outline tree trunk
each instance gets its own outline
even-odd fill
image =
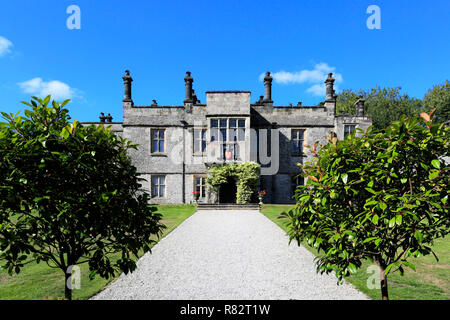
[[[382,300],[389,300],[388,293],[387,276],[385,273],[385,264],[378,260],[376,260],[378,266],[380,270],[380,280],[381,290]]]
[[[72,277],[71,279],[72,274],[71,273],[67,273],[67,270],[65,270],[65,299],[68,300],[72,300],[72,291],[70,286],[69,288],[69,284],[71,286]]]

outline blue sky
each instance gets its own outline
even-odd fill
[[[111,113],[115,121],[122,121],[123,77],[125,69],[130,69],[133,80],[133,98],[135,105],[150,105],[155,98],[160,105],[182,105],[184,98],[184,77],[187,70],[191,71],[194,78],[194,88],[202,103],[206,102],[205,90],[251,90],[253,102],[265,91],[259,75],[270,70],[275,76],[271,95],[277,106],[301,101],[306,105],[315,105],[324,99],[321,78],[330,71],[337,74],[336,88],[369,89],[376,86],[391,87],[401,86],[404,93],[420,98],[434,85],[442,83],[450,76],[450,43],[449,38],[450,4],[448,0],[419,1],[409,0],[370,1],[358,0],[234,1],[190,1],[54,0],[2,1],[0,15],[0,111],[16,112],[25,108],[19,101],[29,101],[31,95],[40,95],[50,92],[60,100],[69,96],[73,101],[68,105],[72,118],[82,121],[97,121],[100,112]],[[77,5],[81,11],[81,29],[67,29],[66,22],[70,15],[65,12],[69,5]],[[367,20],[372,14],[365,12],[371,4],[380,7],[381,29],[368,29]]]

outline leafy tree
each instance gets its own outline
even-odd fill
[[[373,118],[373,125],[375,129],[383,129],[390,125],[394,121],[399,120],[402,115],[409,117],[415,117],[420,113],[422,106],[421,100],[409,97],[407,94],[400,95],[400,87],[394,88],[384,88],[376,87],[367,92],[362,90],[357,92],[347,89],[338,94],[336,106],[337,113],[347,113],[353,115],[355,114],[355,108],[354,104],[361,94],[365,100],[365,113]]]
[[[149,251],[154,241],[149,238],[153,235],[159,235],[164,227],[160,222],[161,215],[148,205],[148,195],[140,190],[140,179],[126,151],[137,146],[111,132],[108,127],[92,125],[85,127],[76,122],[69,123],[68,110],[63,107],[70,101],[59,103],[54,101],[49,106],[50,96],[42,100],[34,97],[30,104],[31,110],[25,110],[25,116],[2,113],[6,121],[0,124],[0,259],[10,274],[19,272],[24,265],[31,262],[46,262],[50,267],[59,268],[65,275],[67,283],[71,275],[67,271],[70,266],[88,262],[91,279],[97,274],[106,279],[120,271],[127,273],[137,268],[134,260],[140,250]],[[122,253],[117,262],[110,259],[110,253]],[[65,297],[71,300],[71,288],[65,285]]]
[[[450,178],[450,169],[442,158],[449,155],[450,143],[450,129],[441,124],[433,124],[429,114],[424,113],[420,115],[426,120],[425,125],[419,120],[403,118],[382,131],[375,131],[371,127],[360,137],[355,136],[355,132],[340,141],[330,135],[328,144],[316,152],[317,144],[311,147],[315,159],[303,167],[304,175],[308,178],[306,186],[298,186],[295,195],[297,206],[290,211],[281,215],[287,220],[288,232],[291,241],[296,240],[299,244],[304,240],[319,250],[317,261],[317,272],[334,272],[340,281],[351,273],[355,273],[365,259],[373,260],[380,268],[382,299],[388,299],[387,275],[398,270],[403,274],[404,266],[415,269],[409,258],[433,253],[431,246],[434,239],[444,236],[449,233],[450,223],[448,205]]]
[[[361,94],[362,95],[364,96],[364,91],[360,90],[359,92],[356,92],[350,89],[344,89],[337,95],[336,102],[336,112],[339,114],[344,114],[355,115],[356,113],[355,104]]]
[[[437,123],[446,122],[450,121],[450,83],[447,79],[444,84],[434,86],[433,88],[428,91],[423,100],[423,102],[427,110],[429,111],[436,108],[435,119]]]

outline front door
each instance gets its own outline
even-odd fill
[[[236,203],[236,195],[237,189],[235,180],[231,178],[228,178],[226,183],[220,185],[219,194],[219,202],[222,203]]]

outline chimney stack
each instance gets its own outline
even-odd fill
[[[125,72],[125,76],[122,77],[122,78],[124,82],[124,91],[125,93],[123,102],[132,102],[131,87],[131,83],[133,80],[128,69]]]
[[[185,99],[184,103],[193,103],[193,99],[192,86],[194,80],[193,79],[191,76],[191,72],[189,71],[186,72],[186,77],[184,78],[185,82]]]
[[[267,70],[266,75],[264,78],[265,93],[264,102],[266,104],[272,104],[273,102],[271,96],[271,84],[273,79],[270,75],[270,72],[268,71]]]
[[[364,100],[363,95],[360,95],[358,100],[357,100],[355,104],[356,112],[356,116],[364,116],[364,110],[365,98]]]
[[[327,79],[325,80],[326,88],[326,100],[331,101],[336,99],[335,91],[334,90],[334,86],[335,78],[332,77],[332,73],[329,73]]]

